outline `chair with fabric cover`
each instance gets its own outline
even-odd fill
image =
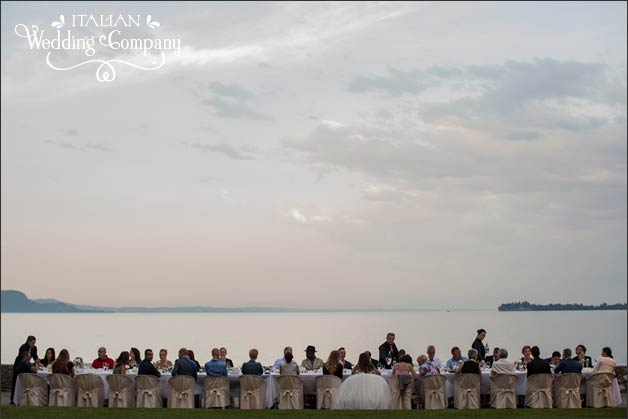
[[[525,406],[532,408],[552,408],[552,386],[553,378],[551,374],[536,374],[531,376],[527,377],[526,385]]]
[[[75,377],[77,389],[77,407],[90,407],[99,408],[104,406],[104,384],[101,378],[95,374],[80,374]]]
[[[240,389],[240,409],[248,410],[249,409],[264,409],[265,407],[264,403],[266,391],[266,385],[265,381],[262,377],[254,375],[243,375],[239,377]]]
[[[22,395],[20,403],[21,406],[47,406],[49,397],[48,394],[48,382],[43,378],[33,373],[20,373],[19,377],[22,387]]]
[[[457,409],[480,409],[480,374],[460,374],[454,378],[454,407]]]
[[[55,373],[48,376],[48,381],[50,386],[49,401],[49,406],[71,407],[76,405],[76,385],[74,380],[67,374],[59,374]]]
[[[122,375],[112,374],[105,377],[110,388],[108,408],[128,408],[135,407],[134,385],[133,380],[129,377]]]
[[[167,408],[194,408],[194,390],[196,382],[192,376],[178,375],[174,377],[171,377],[168,381],[168,395]]]
[[[587,407],[592,407],[596,408],[603,407],[613,407],[613,391],[612,386],[614,378],[613,373],[596,373],[586,378],[586,403]]]
[[[342,381],[340,378],[334,375],[325,375],[321,376],[317,376],[315,381],[316,385],[317,403],[317,409],[330,409],[332,405],[334,395],[339,386],[341,385]]]
[[[413,380],[411,375],[391,375],[388,379],[388,384],[392,394],[392,402],[390,408],[398,410],[403,409],[412,409],[412,399],[411,401],[413,386]],[[402,383],[402,380],[406,382]],[[404,385],[402,390],[402,384]]]
[[[228,378],[223,376],[207,376],[204,380],[204,406],[207,408],[215,408],[213,407],[224,408],[231,404],[231,400],[229,382]]]
[[[495,374],[491,379],[490,404],[492,408],[501,409],[507,409],[509,408],[516,409],[517,405],[516,390],[516,382],[517,378],[515,374]]]
[[[580,373],[562,373],[554,380],[554,389],[553,400],[554,408],[581,408],[580,389],[581,379],[582,377]]]
[[[428,375],[430,376],[425,376],[421,379],[423,383],[425,393],[424,402],[425,408],[426,410],[439,409],[447,409],[446,392],[445,388],[446,384],[446,378],[442,375]]]
[[[292,376],[288,375],[282,376],[280,375],[277,379],[279,386],[279,409],[303,409],[304,405],[303,394],[303,384],[302,379],[298,376]]]
[[[159,378],[151,375],[139,375],[135,378],[136,392],[136,407],[141,408],[162,408],[161,387],[161,383]]]

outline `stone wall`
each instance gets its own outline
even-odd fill
[[[617,366],[615,369],[615,373],[617,377],[619,386],[620,388],[620,392],[624,394],[627,392],[627,382],[628,366]]]
[[[1,382],[0,391],[4,392],[11,391],[11,382],[13,367],[12,365],[2,364],[0,367],[0,378]]]

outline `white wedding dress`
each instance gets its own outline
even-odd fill
[[[370,410],[379,409],[390,409],[392,401],[392,395],[388,385],[385,379],[378,375],[372,374],[355,374],[347,378],[338,388],[333,398],[332,409]]]

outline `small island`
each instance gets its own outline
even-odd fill
[[[515,302],[502,304],[498,307],[498,311],[575,311],[609,310],[627,310],[628,304],[624,303],[612,304],[603,303],[599,305],[567,304],[549,304],[545,305],[539,304],[532,304],[527,301]]]

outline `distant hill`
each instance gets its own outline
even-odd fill
[[[31,300],[22,292],[14,290],[1,290],[0,304],[1,312],[22,312],[45,313],[68,313],[91,312],[103,312],[103,310],[87,309],[83,309],[70,304],[65,303],[55,300],[45,299],[47,300]]]
[[[568,304],[549,304],[545,305],[537,304],[532,304],[527,301],[517,302],[502,304],[498,307],[498,311],[582,311],[605,310],[628,310],[628,304],[624,303],[612,304],[610,305],[606,303],[598,305]]]

